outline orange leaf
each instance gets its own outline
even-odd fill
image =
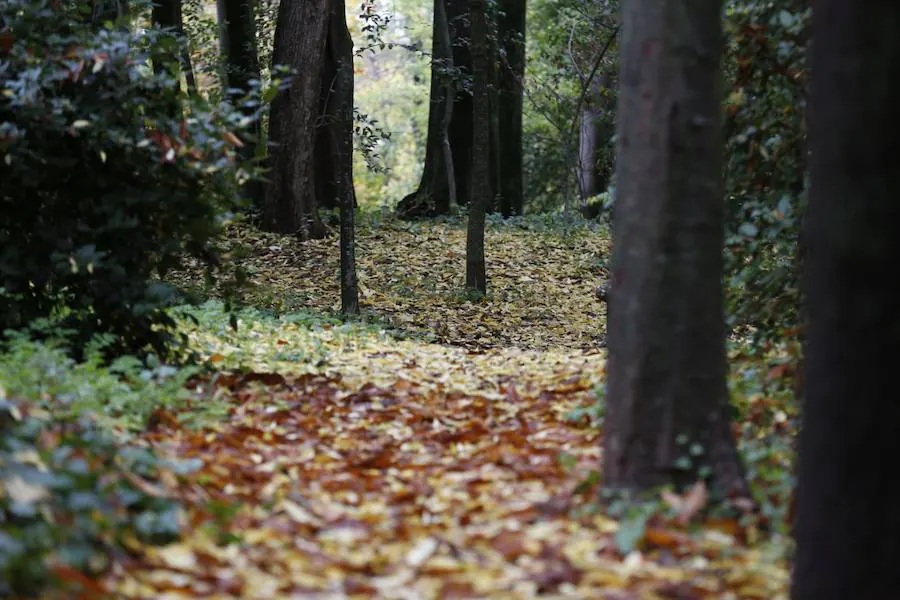
[[[651,546],[659,548],[676,549],[683,547],[690,544],[690,538],[684,534],[673,530],[651,527],[646,530],[644,536],[644,541]]]
[[[235,134],[231,132],[226,130],[223,135],[223,136],[227,142],[236,147],[240,148],[245,145]]]
[[[73,583],[77,584],[83,588],[84,592],[89,592],[93,595],[86,597],[93,597],[103,595],[107,593],[104,587],[99,583],[89,578],[81,572],[67,565],[55,565],[51,568],[51,572],[60,580],[64,582]]]

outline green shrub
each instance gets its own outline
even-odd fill
[[[151,414],[158,408],[180,408],[192,396],[186,388],[187,381],[201,370],[198,366],[177,368],[157,362],[152,356],[142,360],[128,355],[118,357],[108,365],[104,363],[102,343],[93,343],[84,348],[84,361],[76,361],[69,356],[63,343],[53,340],[35,341],[20,333],[14,333],[0,350],[0,388],[13,397],[39,399],[46,399],[43,407],[62,419],[91,413],[100,419],[102,424],[138,431],[144,428]]]
[[[166,464],[144,448],[119,446],[88,418],[57,418],[38,404],[11,400],[0,387],[0,596],[33,596],[48,585],[63,586],[71,579],[66,568],[94,576],[109,567],[111,560],[125,552],[129,542],[167,543],[177,538],[181,525],[180,504],[166,498],[155,481],[163,471],[172,474],[191,466]]]
[[[114,333],[115,341],[106,348],[111,354],[156,352],[162,356],[175,340],[173,323],[162,309],[173,300],[173,289],[159,280],[186,255],[201,259],[212,269],[217,262],[213,244],[222,216],[237,205],[237,180],[250,175],[236,161],[237,137],[253,120],[228,104],[212,105],[183,94],[172,74],[150,66],[171,65],[172,40],[154,29],[136,32],[86,24],[76,8],[86,3],[56,3],[39,0],[5,0],[0,3],[0,156],[0,331],[23,328],[36,318],[51,317],[75,333],[75,351],[98,333]]]
[[[767,3],[730,0],[726,5],[725,27],[727,42],[724,66],[727,85],[724,106],[727,142],[725,158],[726,218],[726,259],[728,312],[731,328],[743,334],[748,334],[761,348],[766,342],[782,338],[800,323],[800,231],[806,204],[806,127],[805,123],[807,50],[811,10],[803,0]]]

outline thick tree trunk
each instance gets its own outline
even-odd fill
[[[355,256],[355,225],[354,220],[356,203],[352,171],[353,97],[354,93],[353,44],[347,25],[344,0],[330,0],[331,6],[326,53],[325,77],[323,81],[322,109],[324,124],[320,127],[317,139],[317,153],[328,158],[327,168],[317,169],[316,176],[322,188],[332,195],[319,197],[323,200],[334,197],[340,210],[340,273],[342,314],[354,315],[359,314],[359,298]]]
[[[466,288],[485,293],[487,288],[484,243],[485,215],[487,206],[490,200],[489,111],[489,51],[485,0],[469,0],[472,35],[474,117],[473,122],[472,195],[468,221],[466,255]]]
[[[521,215],[524,211],[523,154],[522,146],[523,86],[526,60],[525,51],[526,11],[526,0],[502,0],[501,5],[501,14],[498,30],[506,58],[500,62],[499,84],[500,94],[498,111],[500,148],[499,171],[502,175],[499,193],[502,199],[500,209],[503,216]]]
[[[218,0],[217,6],[220,29],[220,48],[224,64],[226,88],[236,91],[233,98],[236,102],[253,88],[251,82],[261,80],[260,67],[258,57],[254,0]],[[240,149],[243,160],[250,160],[256,157],[260,141],[260,124],[256,123],[250,132],[250,139],[245,140],[245,146]],[[255,180],[247,183],[243,191],[258,209],[262,207],[265,191],[263,183]],[[247,107],[247,113],[253,113],[252,107]]]
[[[895,108],[900,99],[900,6],[891,3],[820,0],[814,6],[811,65],[810,136],[811,189],[806,225],[806,281],[808,320],[805,357],[807,377],[799,456],[799,482],[794,530],[796,545],[792,599],[895,598],[900,584],[900,512],[894,491],[895,470],[900,457],[900,404],[896,390],[896,357],[900,351],[900,292],[894,282],[900,260],[900,173],[893,158],[898,146]]]
[[[269,121],[270,159],[270,170],[262,216],[262,227],[268,231],[297,234],[301,239],[323,238],[328,232],[318,214],[316,198],[315,155],[317,124],[319,116],[322,73],[330,12],[328,0],[285,0],[279,5],[273,52],[273,65],[285,65],[295,71],[289,89],[281,91],[272,102]]]
[[[471,80],[468,85],[459,85],[455,96],[449,132],[449,138],[454,164],[457,201],[459,205],[466,206],[470,200],[473,135],[474,119]],[[446,9],[452,42],[453,64],[463,78],[470,77],[472,73],[472,55],[470,41],[470,18],[468,0],[446,0]]]
[[[723,139],[720,122],[722,33],[720,19],[722,0],[694,0],[685,4],[660,0],[633,0],[624,4],[619,103],[618,189],[614,212],[613,280],[610,294],[608,403],[604,440],[604,479],[609,488],[641,491],[671,483],[681,487],[708,475],[713,492],[748,496],[743,469],[733,441],[727,412],[725,333],[722,280],[724,231],[721,174]]]
[[[341,200],[349,192],[355,208],[355,192],[352,181],[353,85],[353,43],[347,28],[345,13],[338,10],[337,3],[344,5],[343,0],[330,0],[334,3],[328,26],[326,50],[322,67],[320,102],[320,118],[318,122],[316,136],[316,167],[315,171],[317,204],[321,208],[333,209],[342,207]],[[351,146],[351,153],[346,153],[336,145],[338,140],[342,143],[349,142]],[[349,188],[343,189],[344,182],[349,182]]]
[[[453,108],[453,98],[457,87],[450,71],[453,67],[453,52],[444,0],[434,0],[431,81],[429,117],[426,145],[426,153],[423,171],[417,190],[402,199],[397,208],[397,213],[400,218],[408,219],[448,214],[455,198],[451,198],[451,188],[448,171],[452,174],[455,170],[452,160],[452,144],[450,144],[448,114],[452,120]],[[451,161],[447,162],[445,144],[451,147]]]

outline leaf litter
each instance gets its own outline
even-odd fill
[[[736,598],[787,598],[788,573],[783,562],[768,555],[762,545],[748,543],[738,524],[704,521],[705,488],[697,485],[682,496],[667,492],[660,499],[674,514],[650,516],[626,553],[617,542],[630,526],[595,510],[600,449],[599,429],[568,415],[591,406],[603,378],[602,313],[592,293],[599,276],[592,253],[603,253],[608,243],[602,233],[586,229],[556,237],[510,227],[493,227],[488,234],[492,295],[478,303],[459,300],[463,235],[456,226],[437,224],[361,229],[360,259],[366,309],[380,321],[345,324],[320,315],[332,309],[337,252],[334,239],[302,246],[287,237],[263,235],[245,228],[230,231],[231,239],[250,244],[257,266],[257,303],[268,289],[290,298],[279,308],[320,312],[318,318],[243,312],[236,331],[229,329],[226,316],[208,309],[200,326],[185,325],[194,348],[219,370],[211,379],[194,381],[196,402],[224,402],[224,415],[199,427],[184,426],[181,413],[159,415],[141,438],[161,453],[202,461],[204,467],[167,485],[184,503],[188,535],[175,545],[137,548],[129,560],[116,562],[102,583],[122,598]],[[402,339],[382,327],[385,323],[414,333]]]

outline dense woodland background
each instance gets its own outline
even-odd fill
[[[890,159],[900,57],[900,8],[839,0],[619,0],[158,0],[0,0],[0,597],[477,598],[487,597],[882,598],[895,592],[898,522],[891,492],[898,411],[891,376],[898,335],[895,273],[900,182]]]

